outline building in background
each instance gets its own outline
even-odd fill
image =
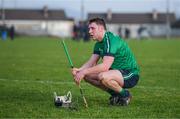
[[[105,19],[105,22],[106,20],[108,30],[116,33],[120,35],[121,37],[126,38],[132,38],[149,37],[165,37],[167,32],[167,21],[166,23],[167,14],[165,13],[159,13],[155,10],[152,11],[152,13],[112,13],[111,9],[106,12],[108,13],[89,13],[88,15],[88,19],[99,17]],[[170,13],[169,16],[169,20],[170,24],[171,24],[175,22],[176,20],[175,15],[174,13]],[[168,27],[170,28],[170,25]]]
[[[42,9],[37,9],[39,10],[33,9],[5,9],[4,12],[4,21],[2,20],[0,21],[0,25],[6,24],[7,28],[8,27],[14,26],[15,29],[17,34],[31,35],[45,35],[61,37],[71,37],[72,35],[72,29],[74,20],[71,18],[67,18],[66,14],[65,14],[64,10],[51,10],[46,6]],[[2,13],[1,15],[0,13],[0,19],[1,17]]]
[[[176,22],[171,25],[172,28],[171,35],[175,37],[180,37],[180,20],[179,18]]]
[[[45,6],[41,9],[4,9],[2,14],[2,11],[0,11],[0,18],[3,18],[3,20],[0,20],[0,28],[4,28],[5,25],[8,28],[14,27],[16,34],[31,35],[44,35],[61,37],[65,38],[66,37],[72,37],[75,39],[81,38],[89,40],[87,33],[88,28],[82,31],[86,33],[80,33],[86,35],[79,35],[79,32],[75,32],[75,27],[75,22],[73,18],[68,18],[65,13],[64,10],[51,10],[46,6]],[[118,34],[122,37],[127,39],[130,38],[140,38],[138,39],[145,37],[166,37],[167,31],[167,27],[172,32],[170,32],[171,36],[180,36],[180,31],[176,29],[171,29],[171,25],[175,23],[176,22],[176,18],[174,13],[169,13],[168,16],[168,23],[169,21],[168,27],[167,24],[167,14],[165,13],[159,13],[158,11],[154,10],[150,13],[113,13],[110,9],[105,13],[88,13],[88,19],[80,22],[86,23],[89,19],[97,17],[103,18],[106,21],[108,30]],[[87,28],[86,24],[84,24],[85,28]]]

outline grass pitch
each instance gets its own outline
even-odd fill
[[[140,66],[141,74],[139,84],[134,88],[130,89],[133,96],[131,103],[128,107],[109,106],[108,101],[109,95],[106,93],[82,81],[82,87],[89,106],[88,110],[85,108],[78,88],[73,81],[70,71],[68,61],[65,54],[60,40],[56,38],[40,37],[19,37],[12,41],[8,40],[4,41],[0,40],[0,118],[180,118],[180,72],[180,53],[178,53],[180,48],[180,39],[162,40],[163,39],[136,41],[138,40],[131,40],[127,41],[133,51]],[[71,40],[66,40],[67,45],[73,62],[76,67],[80,66],[90,57],[93,48],[94,42],[89,42],[85,43],[81,42],[75,42]],[[72,92],[74,105],[78,108],[78,111],[67,109],[55,108],[53,101],[53,92],[56,91],[60,95],[66,94],[69,90]]]

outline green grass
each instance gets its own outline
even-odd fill
[[[127,41],[133,51],[140,66],[141,72],[140,83],[134,88],[130,89],[133,96],[133,99],[131,103],[128,107],[108,106],[108,101],[109,95],[106,93],[82,81],[82,87],[86,98],[89,105],[88,109],[84,108],[83,102],[78,88],[73,81],[70,71],[68,62],[61,43],[57,38],[39,37],[19,37],[12,41],[8,40],[4,41],[0,40],[0,118],[180,118],[180,66],[180,39],[162,40],[162,39],[138,41],[132,40]],[[66,40],[67,45],[72,59],[75,66],[79,67],[83,63],[90,57],[93,48],[94,42],[82,43],[84,42],[74,42],[70,40]],[[78,111],[67,109],[55,108],[53,101],[53,92],[56,91],[60,95],[66,94],[69,90],[72,92],[74,105],[78,108]]]

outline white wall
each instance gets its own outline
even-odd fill
[[[138,36],[137,31],[140,26],[141,25],[135,24],[107,24],[107,29],[110,31],[115,32],[113,33],[119,34],[119,28],[121,28],[122,37],[125,37],[125,30],[127,27],[130,31],[130,38],[137,38]]]
[[[151,24],[147,25],[147,27],[151,36],[159,37],[160,36],[166,36],[167,31],[167,27],[166,24]]]
[[[166,36],[167,31],[167,27],[166,24],[107,24],[107,28],[108,30],[113,32],[117,34],[119,34],[118,31],[120,27],[121,29],[122,37],[126,36],[125,35],[125,30],[127,27],[130,31],[130,38],[137,38],[139,37],[138,30],[141,27],[145,27],[146,29],[143,33],[144,37],[152,37],[150,36],[155,37]]]
[[[56,21],[50,21],[52,22],[48,22],[48,27],[47,25],[48,29],[48,34],[50,35],[62,37],[71,37],[72,35],[73,22],[71,21],[60,21],[62,22]]]
[[[33,35],[49,35],[61,37],[71,37],[72,35],[72,31],[73,21],[52,21],[36,20],[6,20],[6,24],[9,28],[12,25],[14,25],[16,32],[16,33],[20,34]],[[0,23],[1,25],[1,20]]]
[[[180,29],[174,28],[176,29],[172,29],[171,32],[171,36],[180,37]]]

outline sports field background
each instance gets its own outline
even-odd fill
[[[168,40],[164,39],[146,40],[129,40],[127,41],[133,51],[140,66],[141,75],[139,84],[134,88],[130,90],[133,96],[131,103],[128,107],[109,106],[108,101],[109,95],[106,93],[82,81],[82,87],[86,98],[89,105],[88,109],[84,108],[83,102],[78,88],[73,81],[70,71],[68,62],[63,49],[60,39],[48,37],[27,37],[18,37],[13,41],[8,40],[4,41],[0,40],[0,118],[180,118],[180,50],[180,39],[177,38]],[[67,39],[66,42],[74,65],[78,67],[90,57],[93,48],[94,42],[77,42]],[[59,95],[63,95],[70,91],[72,92],[73,98],[73,105],[79,110],[74,110],[58,108],[55,107],[53,101],[53,92],[56,91]]]

